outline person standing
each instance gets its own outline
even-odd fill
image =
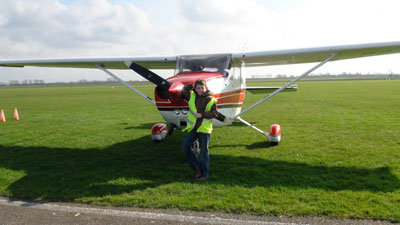
[[[182,144],[182,148],[188,161],[190,166],[195,171],[195,179],[201,181],[209,179],[209,150],[208,146],[212,130],[212,124],[211,119],[215,118],[221,121],[224,121],[225,117],[217,111],[216,100],[213,96],[213,93],[207,88],[205,80],[196,80],[194,84],[185,85],[182,90],[182,99],[188,100],[189,110],[187,120],[187,127],[182,131],[187,131],[189,132]],[[197,139],[199,140],[200,150],[200,156],[197,158],[192,150],[192,146]]]

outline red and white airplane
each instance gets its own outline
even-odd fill
[[[280,143],[280,127],[276,124],[271,126],[268,133],[243,120],[240,116],[257,106],[279,92],[286,90],[296,90],[297,86],[292,85],[296,82],[329,61],[339,60],[396,53],[400,53],[400,42],[379,43],[339,46],[287,50],[252,52],[248,52],[232,54],[218,54],[188,55],[164,57],[124,57],[102,58],[80,58],[46,59],[0,60],[0,66],[7,67],[19,67],[30,66],[84,68],[99,68],[115,79],[119,81],[157,107],[162,116],[170,126],[168,132],[165,125],[158,124],[152,127],[152,136],[154,140],[162,140],[176,128],[181,129],[185,127],[188,110],[188,103],[181,98],[181,89],[185,84],[192,83],[199,79],[206,80],[208,88],[213,92],[216,99],[219,112],[225,116],[225,121],[213,120],[215,127],[230,125],[234,120],[238,120],[268,137],[269,141],[274,145]],[[282,87],[246,87],[245,67],[264,66],[306,63],[319,62],[318,64]],[[156,85],[154,100],[139,91],[108,70],[111,69],[131,69],[143,77]],[[263,91],[271,93],[253,105],[242,111],[242,107],[246,91]],[[148,69],[175,69],[174,76],[165,79]]]

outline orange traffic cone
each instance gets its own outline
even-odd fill
[[[14,120],[17,120],[18,122],[19,118],[18,112],[16,107],[14,110]]]
[[[0,113],[0,122],[6,122],[6,120],[3,109],[2,109]]]

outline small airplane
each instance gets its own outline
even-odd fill
[[[221,54],[183,55],[164,57],[123,57],[101,58],[77,58],[41,59],[0,60],[0,66],[7,67],[19,67],[30,66],[76,68],[98,68],[123,84],[156,106],[162,116],[169,125],[169,130],[164,123],[155,124],[152,129],[152,136],[153,140],[161,141],[167,136],[171,135],[175,128],[182,129],[186,127],[186,120],[189,109],[188,103],[181,98],[181,91],[184,85],[194,82],[199,79],[205,79],[209,89],[213,92],[217,102],[218,111],[226,118],[222,121],[213,119],[214,127],[226,126],[237,120],[266,136],[273,146],[281,142],[281,127],[277,124],[272,125],[269,132],[265,132],[241,118],[241,116],[281,91],[297,91],[297,86],[293,84],[329,61],[341,60],[355,58],[388,54],[400,53],[400,42],[386,42],[384,43],[377,43],[337,46],[299,49]],[[250,67],[306,63],[319,62],[315,66],[281,87],[247,87],[245,68]],[[145,95],[110,71],[108,69],[131,69],[149,81],[156,85],[153,99]],[[269,94],[251,106],[242,111],[242,107],[246,91],[255,92],[264,92]],[[166,80],[149,69],[175,69],[174,75]]]

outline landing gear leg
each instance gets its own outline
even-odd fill
[[[168,130],[167,136],[173,135],[172,134],[174,130],[175,130],[177,126],[174,124],[170,124],[170,126]]]

